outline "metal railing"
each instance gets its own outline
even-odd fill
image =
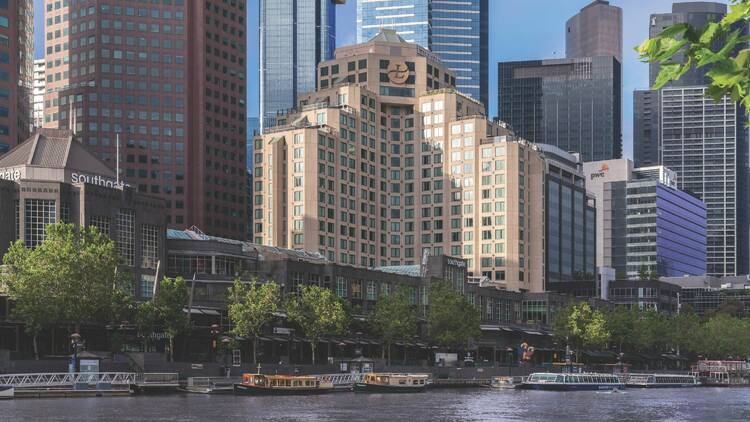
[[[136,384],[143,386],[150,386],[148,385],[157,386],[161,385],[164,386],[174,386],[179,385],[179,373],[140,373],[136,378]]]
[[[353,374],[349,373],[347,374],[329,374],[315,375],[319,380],[323,382],[331,382],[335,386],[353,385],[354,383],[361,382],[364,374],[357,373]]]
[[[131,385],[136,383],[137,373],[117,372],[103,372],[99,373],[41,373],[0,375],[0,385],[11,385],[17,388],[31,388],[72,386],[78,384],[92,384],[107,383],[113,385]]]

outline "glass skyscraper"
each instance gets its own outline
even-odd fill
[[[707,273],[714,276],[747,274],[750,249],[748,207],[748,134],[745,125],[747,119],[746,110],[726,98],[716,103],[704,95],[707,84],[706,68],[693,69],[676,81],[670,81],[662,90],[635,90],[634,95],[634,155],[637,166],[663,164],[678,173],[678,188],[691,192],[701,198],[707,205]],[[709,22],[719,21],[727,12],[727,4],[715,2],[687,2],[673,4],[671,13],[654,14],[649,17],[649,36],[654,37],[670,25],[686,22],[696,28],[702,28]],[[649,70],[650,84],[653,85],[660,70],[658,64],[652,63]],[[743,32],[748,33],[745,25]]]
[[[298,95],[316,90],[316,66],[321,61],[331,59],[335,48],[335,5],[344,4],[346,0],[260,0],[260,99],[261,129],[272,125],[277,115],[295,107]]]
[[[566,151],[580,153],[585,162],[620,158],[622,145],[621,132],[621,64],[613,55],[596,57],[504,62],[498,64],[499,111],[500,119],[510,124],[518,135],[532,142],[554,145]]]
[[[365,43],[383,29],[392,29],[408,42],[413,42],[431,50],[456,74],[456,85],[459,90],[488,106],[488,14],[489,0],[442,1],[438,0],[360,0],[357,4],[357,33],[358,43]]]

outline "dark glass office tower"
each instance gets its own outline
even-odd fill
[[[529,141],[554,145],[566,151],[581,153],[583,161],[596,161],[620,157],[622,148],[621,129],[621,64],[613,55],[596,57],[509,62],[502,62],[498,64],[499,107],[500,119],[510,124],[516,133]]]
[[[621,68],[622,46],[622,10],[602,0],[595,0],[566,22],[566,59],[555,59],[498,63],[498,92],[499,118],[510,124],[517,134],[533,142],[554,145],[566,151],[580,153],[583,161],[595,161],[619,158],[622,152],[622,81]]]
[[[488,36],[489,32],[488,21],[489,0],[440,1],[436,0],[389,0],[384,2],[380,1],[359,1],[357,5],[357,31],[358,43],[365,43],[384,29],[394,29],[405,41],[417,43],[433,51],[456,75],[456,86],[462,93],[466,94],[488,106]]]
[[[316,67],[319,62],[331,59],[335,48],[335,5],[344,4],[346,0],[260,0],[260,108],[261,130],[273,123],[277,114],[282,113],[296,106],[298,95],[316,90]]]

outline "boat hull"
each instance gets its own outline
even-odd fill
[[[266,388],[251,386],[243,384],[234,384],[233,389],[236,395],[270,396],[276,395],[280,396],[307,395],[316,395],[325,394],[332,391],[332,388],[299,388],[293,389],[271,388]]]
[[[616,389],[622,390],[626,387],[621,384],[568,384],[546,383],[545,384],[539,383],[522,383],[515,388],[522,390],[556,391],[607,391]]]
[[[0,399],[10,399],[14,398],[14,387],[9,385],[0,385]]]
[[[626,384],[626,388],[687,388],[698,387],[702,385],[698,383],[687,383],[683,384],[675,383],[668,383],[666,384]]]
[[[381,393],[419,393],[425,391],[426,385],[410,386],[388,386],[372,384],[360,383],[354,383],[354,392]]]

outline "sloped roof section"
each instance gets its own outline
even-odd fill
[[[116,177],[115,171],[79,142],[76,141],[72,132],[67,130],[51,129],[43,128],[34,133],[28,140],[17,146],[0,158],[0,168],[7,168],[25,165],[39,167],[77,170],[112,178]]]
[[[398,43],[407,43],[403,38],[398,35],[396,31],[389,29],[382,29],[379,33],[369,40],[369,42],[377,42]]]

